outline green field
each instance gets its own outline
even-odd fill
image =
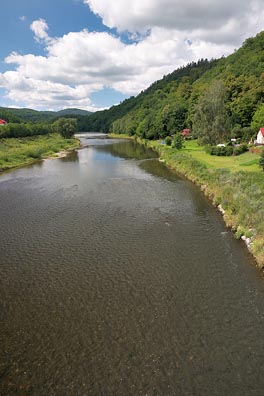
[[[259,166],[259,155],[249,152],[244,153],[238,156],[232,156],[228,157],[211,155],[205,152],[204,147],[198,145],[197,140],[185,141],[185,148],[181,151],[184,153],[190,154],[196,159],[210,168],[226,168],[232,171],[241,171],[241,170],[254,172],[261,170]]]
[[[66,139],[58,134],[50,134],[50,135],[21,138],[0,139],[0,171],[6,170],[14,167],[18,167],[32,163],[64,150],[73,149],[79,147],[79,141],[75,139]]]

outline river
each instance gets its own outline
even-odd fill
[[[264,282],[243,242],[235,240],[231,232],[226,229],[221,217],[196,186],[170,171],[157,160],[155,153],[131,141],[102,139],[81,137],[81,141],[88,146],[61,159],[50,160],[25,168],[2,174],[0,181],[0,396],[77,396],[81,395],[106,396],[262,396],[264,387]]]

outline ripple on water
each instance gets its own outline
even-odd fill
[[[137,146],[128,144],[116,146],[109,142],[101,143],[100,150],[93,141],[94,146],[80,151],[78,157],[82,161],[47,161],[41,166],[17,171],[0,180],[0,255],[1,259],[0,268],[0,395],[60,395],[166,395],[232,395],[236,396],[263,395],[263,346],[264,294],[263,283],[254,268],[244,246],[234,239],[225,229],[220,216],[208,203],[199,190],[188,182],[168,172],[157,160],[143,162],[141,156],[149,157],[138,149],[135,154],[137,161],[131,158]]]

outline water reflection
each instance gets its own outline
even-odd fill
[[[169,169],[165,164],[161,162],[157,159],[153,160],[144,161],[139,165],[141,169],[155,176],[166,179],[173,182],[175,181],[182,180],[184,179],[179,175]]]
[[[103,145],[102,145],[96,148],[99,150],[108,153],[115,157],[126,159],[134,159],[141,160],[151,158],[157,158],[158,156],[153,150],[143,147],[145,146],[140,145],[133,141],[124,140],[114,144],[111,141],[109,142],[113,144]]]
[[[63,162],[78,162],[79,160],[79,158],[78,151],[76,150],[69,152],[66,156],[62,157],[61,160]]]

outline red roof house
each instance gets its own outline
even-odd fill
[[[184,129],[183,129],[182,133],[182,137],[185,137],[183,138],[190,136],[191,134],[191,130],[188,128]]]
[[[6,125],[7,123],[5,120],[1,119],[0,120],[0,125]]]
[[[257,144],[264,144],[264,128],[260,128],[257,136]]]

